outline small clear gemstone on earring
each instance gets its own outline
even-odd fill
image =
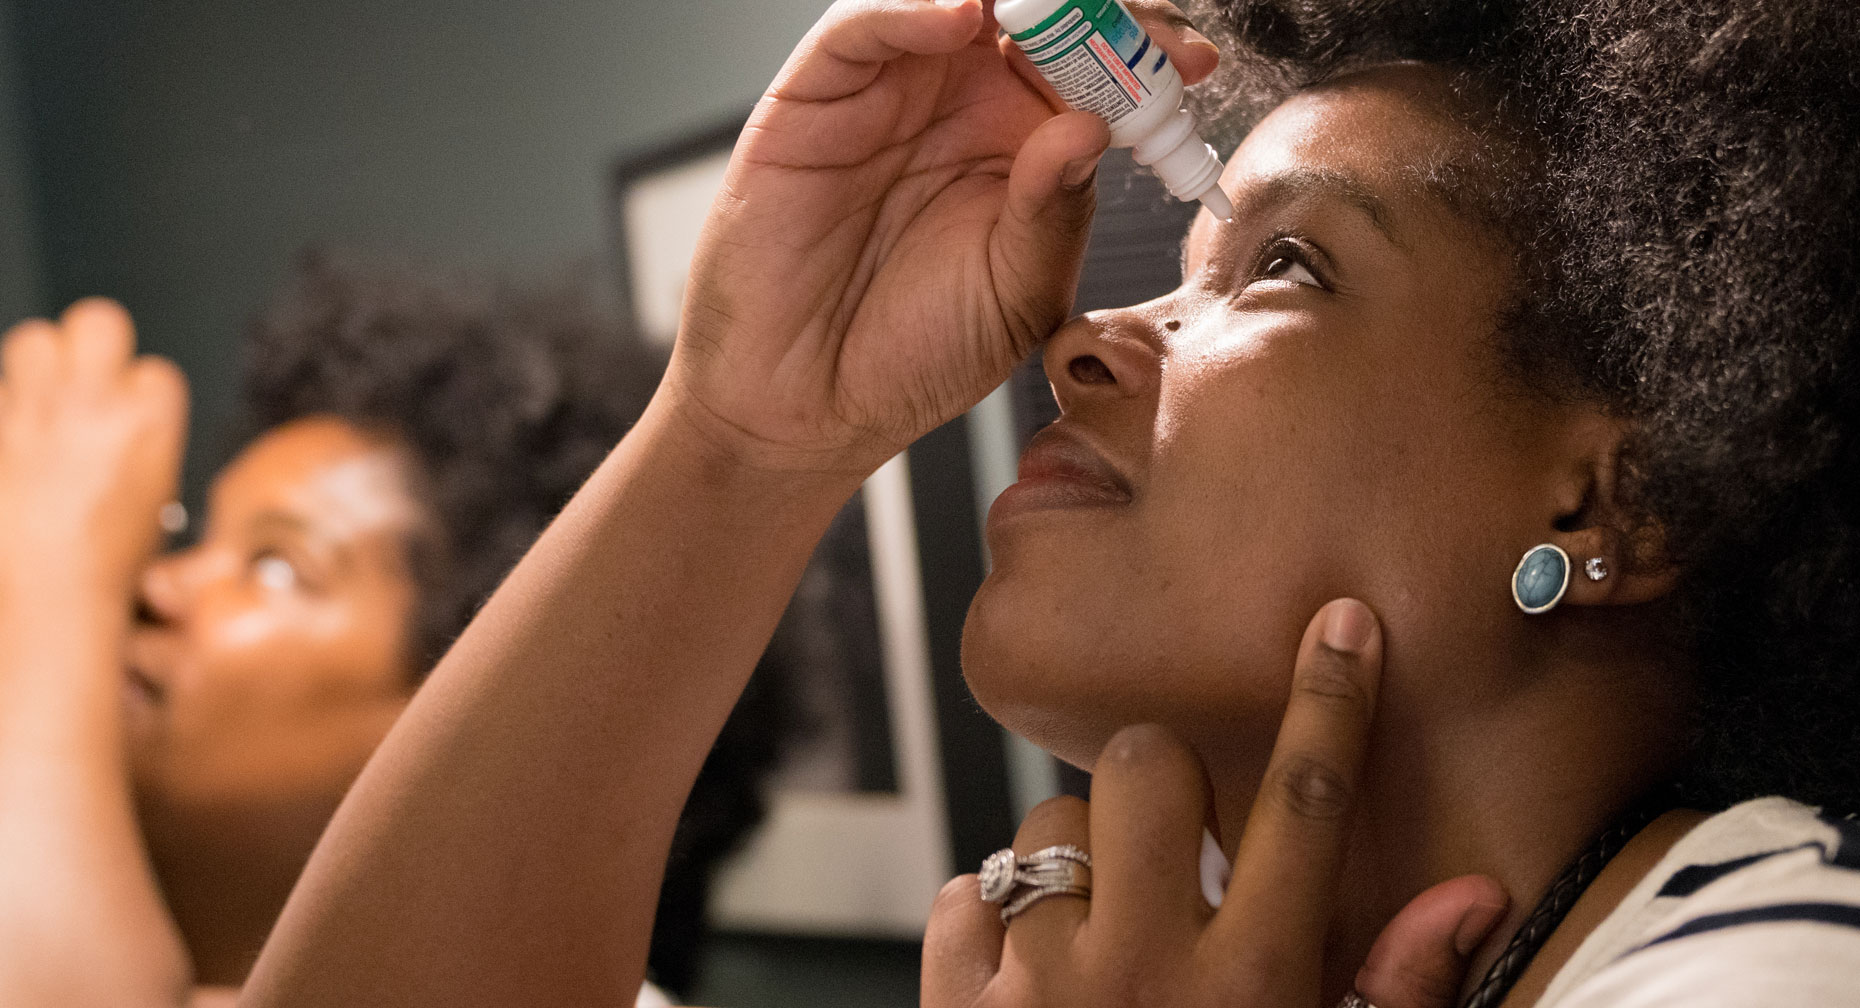
[[[1593,581],[1599,581],[1605,579],[1609,574],[1609,569],[1604,557],[1594,557],[1587,560],[1585,564],[1585,571],[1588,578]]]

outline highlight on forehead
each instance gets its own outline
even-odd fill
[[[1441,129],[1443,142],[1422,158],[1390,167],[1390,189],[1436,205],[1465,222],[1494,231],[1503,240],[1514,241],[1538,169],[1541,152],[1528,127],[1506,112],[1502,92],[1491,82],[1466,69],[1411,61],[1397,61],[1364,66],[1313,85],[1312,90],[1349,85],[1353,79],[1369,75],[1397,74],[1412,91],[1410,108]]]

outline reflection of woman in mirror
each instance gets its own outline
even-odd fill
[[[1706,818],[1733,800],[1776,792],[1819,803],[1853,798],[1856,507],[1844,475],[1854,459],[1856,25],[1846,3],[1227,3],[1237,69],[1272,109],[1233,153],[1224,182],[1239,214],[1192,228],[1181,289],[1154,302],[1065,322],[1105,128],[1091,117],[1056,114],[1000,49],[978,0],[845,0],[799,46],[745,131],[694,265],[675,362],[651,407],[447,655],[351,793],[254,973],[249,999],[275,1005],[599,1003],[639,981],[657,877],[684,794],[828,518],[881,461],[978,400],[1039,342],[1065,415],[1032,449],[989,523],[997,566],[974,603],[965,658],[977,696],[1006,724],[1096,772],[1093,806],[1043,805],[1015,844],[1090,847],[1094,891],[1039,900],[1004,929],[967,879],[944,891],[926,949],[926,1003],[1321,1005],[1357,987],[1384,1008],[1450,1004],[1497,964],[1525,965],[1512,1004],[1727,1005],[1839,1003],[1860,989],[1850,828],[1782,798]],[[1133,5],[1190,80],[1210,74],[1218,54],[1164,3]],[[1234,871],[1219,912],[1201,902],[1193,865],[1205,822]],[[1573,863],[1590,886],[1559,926],[1521,928],[1558,877]],[[1668,783],[1689,812],[1646,805]],[[1422,976],[1420,991],[1377,985]]]
[[[27,323],[6,341],[0,505],[16,535],[0,555],[0,686],[0,794],[5,884],[0,886],[0,1000],[10,1005],[175,1004],[192,984],[228,989],[242,982],[330,814],[425,672],[563,501],[619,437],[657,375],[569,291],[528,291],[396,266],[313,257],[253,334],[243,390],[253,439],[215,479],[198,543],[154,561],[133,583],[140,612],[130,622],[131,579],[175,486],[185,390],[169,367],[130,358],[129,320],[109,302],[81,302],[58,325]],[[682,899],[659,916],[669,936],[653,958],[658,975],[684,986],[709,863],[761,813],[752,782],[773,755],[767,727],[737,723],[719,752],[735,780],[698,789],[669,888]],[[118,653],[127,639],[127,690]],[[761,690],[745,706],[768,706]]]

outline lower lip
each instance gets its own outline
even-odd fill
[[[1129,503],[1129,495],[1117,489],[1081,480],[1059,477],[1031,477],[1012,484],[997,497],[989,511],[988,522],[992,524],[1020,514],[1038,511],[1089,508],[1108,508]]]

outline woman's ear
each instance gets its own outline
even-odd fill
[[[1623,500],[1620,474],[1626,430],[1620,421],[1597,412],[1572,425],[1573,442],[1567,481],[1562,485],[1555,534],[1550,540],[1568,552],[1572,568],[1563,604],[1582,606],[1626,606],[1654,602],[1672,593],[1679,573],[1667,560],[1663,529],[1649,519],[1634,515]]]

